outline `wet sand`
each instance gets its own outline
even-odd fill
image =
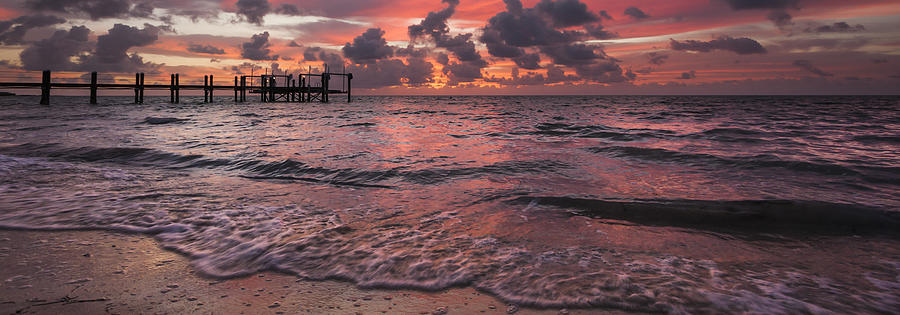
[[[219,314],[283,314],[306,313],[351,314],[473,314],[477,313],[494,314],[556,314],[560,313],[581,314],[592,313],[599,310],[569,310],[551,309],[541,310],[507,305],[493,297],[470,288],[456,288],[434,292],[404,290],[360,289],[351,283],[340,281],[311,281],[276,272],[264,272],[245,277],[230,279],[214,279],[197,275],[187,257],[162,249],[156,241],[148,236],[99,231],[36,231],[0,230],[0,313],[77,314],[111,313],[116,314],[210,313]]]

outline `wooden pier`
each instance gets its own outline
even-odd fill
[[[234,91],[234,102],[247,102],[247,93],[259,95],[259,102],[329,102],[331,94],[347,94],[347,102],[351,102],[351,82],[354,76],[350,73],[329,73],[326,68],[325,72],[317,74],[309,73],[300,73],[295,76],[291,74],[271,74],[234,76],[234,85],[216,85],[213,75],[205,75],[203,85],[180,85],[180,77],[178,73],[171,74],[169,84],[145,84],[145,73],[135,73],[134,84],[112,83],[98,83],[98,72],[90,72],[90,83],[74,83],[52,82],[52,73],[48,70],[43,71],[41,82],[0,82],[0,89],[41,89],[41,95],[40,104],[49,105],[50,101],[51,89],[90,89],[90,104],[97,104],[98,90],[121,90],[134,89],[134,104],[143,104],[145,90],[169,90],[171,103],[180,103],[180,90],[203,90],[204,102],[212,102],[215,90],[225,90]],[[333,77],[342,79],[341,89],[331,89],[331,83]]]

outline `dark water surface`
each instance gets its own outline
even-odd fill
[[[52,107],[39,106],[35,97],[0,97],[0,226],[10,228],[59,229],[108,229],[152,234],[168,248],[190,255],[197,269],[211,276],[234,276],[275,269],[314,279],[339,278],[367,287],[398,287],[434,290],[459,285],[474,286],[515,304],[545,307],[602,307],[639,311],[789,313],[893,313],[900,307],[900,97],[363,97],[351,104],[235,104],[225,97],[215,104],[165,104],[165,98],[150,98],[150,105],[127,104],[129,98],[106,98],[100,106],[85,105],[86,98],[54,97]]]

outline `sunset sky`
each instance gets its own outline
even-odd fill
[[[0,70],[3,81],[33,79],[35,71],[48,69],[80,79],[78,72],[100,71],[103,80],[126,79],[137,70],[161,81],[177,71],[189,82],[213,73],[219,84],[230,84],[234,75],[273,71],[303,72],[328,64],[331,71],[354,72],[354,92],[361,94],[820,94],[825,93],[896,94],[900,85],[900,2],[893,0],[644,0],[622,1],[600,0],[485,0],[404,1],[372,0],[319,0],[297,1],[263,0],[1,0],[0,5]]]

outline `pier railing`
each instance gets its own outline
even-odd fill
[[[180,84],[181,77],[179,73],[170,74],[170,84],[145,84],[145,73],[135,73],[134,83],[98,83],[98,72],[90,72],[89,82],[83,83],[75,82],[70,78],[62,82],[53,82],[52,73],[49,69],[41,73],[41,82],[24,82],[29,76],[19,76],[14,79],[18,82],[0,82],[0,89],[41,89],[40,104],[49,105],[52,89],[90,89],[90,104],[97,104],[98,90],[113,90],[134,89],[134,103],[143,104],[145,90],[170,90],[170,103],[180,103],[180,90],[203,90],[204,102],[212,102],[215,90],[233,90],[235,102],[247,102],[247,93],[259,95],[259,102],[330,102],[330,94],[347,94],[347,102],[351,102],[351,89],[352,73],[338,73],[324,72],[317,74],[310,73],[286,74],[241,75],[235,76],[233,85],[216,85],[213,75],[204,75],[203,84]],[[339,89],[331,89],[331,82],[334,77],[340,78],[342,83]],[[79,76],[86,79],[86,75]]]

